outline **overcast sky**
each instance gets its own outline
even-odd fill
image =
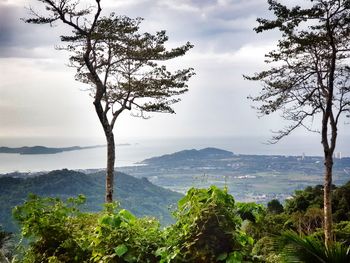
[[[259,83],[243,80],[242,74],[251,74],[264,68],[264,54],[273,48],[279,35],[275,32],[258,34],[253,31],[257,17],[265,17],[269,15],[266,0],[101,0],[105,14],[114,10],[117,14],[144,18],[142,29],[153,33],[164,28],[169,36],[169,46],[180,45],[190,41],[195,47],[183,57],[176,59],[177,68],[194,67],[196,74],[189,82],[189,92],[182,96],[182,101],[175,106],[176,114],[153,114],[151,119],[145,120],[131,117],[129,112],[124,112],[117,125],[116,132],[120,138],[195,137],[260,137],[269,138],[270,130],[282,128],[283,124],[278,115],[258,119],[255,110],[251,108],[252,104],[246,97],[251,94],[256,94],[261,87]],[[67,67],[68,55],[65,51],[55,50],[54,46],[60,44],[58,36],[65,28],[25,24],[19,18],[27,16],[26,6],[39,4],[32,0],[0,0],[0,70],[1,74],[0,91],[0,138],[14,137],[23,138],[33,138],[34,145],[44,137],[99,138],[103,141],[104,137],[90,98],[85,90],[86,86],[74,80],[74,69]],[[349,135],[349,125],[341,125],[340,136]],[[310,134],[298,129],[295,135],[305,135]]]

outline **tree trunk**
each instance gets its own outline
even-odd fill
[[[330,137],[330,142],[328,142],[328,135],[325,128],[322,134],[324,150],[324,159],[325,157],[324,164],[325,169],[324,180],[324,227],[325,241],[325,245],[328,246],[333,242],[334,238],[333,234],[332,219],[332,195],[331,197],[333,162],[333,156],[336,145],[337,137],[337,123],[334,119],[332,111],[331,110],[329,116],[331,132]],[[324,128],[328,126],[324,126]]]
[[[106,183],[105,202],[110,204],[113,200],[113,190],[114,182],[113,184],[114,176],[115,155],[115,145],[114,136],[112,131],[107,131],[106,133],[105,131],[107,142],[107,160],[106,179]]]
[[[331,198],[332,176],[333,158],[332,153],[328,152],[326,153],[325,151],[325,159],[324,166],[325,164],[324,185],[324,226],[325,242],[326,246],[327,246],[332,243],[333,239],[332,222],[332,215]]]
[[[107,160],[106,177],[106,181],[105,202],[110,204],[113,200],[113,188],[114,184],[113,183],[114,175],[115,153],[115,144],[113,131],[113,127],[109,123],[106,115],[108,108],[105,112],[101,104],[103,91],[101,86],[97,91],[94,103],[95,109],[99,119],[104,131],[107,143]]]

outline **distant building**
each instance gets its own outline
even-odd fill
[[[337,152],[336,155],[336,159],[342,159],[342,155],[341,152]]]

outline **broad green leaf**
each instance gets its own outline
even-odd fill
[[[117,257],[122,257],[128,250],[127,246],[124,244],[120,244],[122,245],[118,245],[115,249],[115,251],[114,249],[115,253],[119,256]]]
[[[133,214],[128,211],[124,209],[122,209],[118,214],[123,220],[127,221],[131,221],[136,220],[135,216]]]

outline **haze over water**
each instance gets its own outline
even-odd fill
[[[292,155],[299,156],[304,153],[307,156],[322,156],[322,149],[318,136],[311,136],[307,137],[291,137],[273,145],[266,145],[267,137],[231,137],[209,138],[164,138],[144,139],[140,138],[136,139],[117,139],[117,144],[129,144],[117,146],[116,151],[116,167],[133,165],[147,158],[163,155],[187,149],[199,149],[207,147],[215,147],[234,152],[236,154],[279,155]],[[17,171],[24,172],[48,171],[58,169],[87,169],[104,168],[106,164],[106,147],[101,148],[87,149],[76,151],[65,152],[56,154],[36,155],[0,154],[0,174]],[[85,146],[103,144],[103,139],[69,138],[0,138],[0,146],[16,147],[40,145],[50,147]],[[350,156],[350,137],[340,137],[336,151],[341,153],[343,157]]]

